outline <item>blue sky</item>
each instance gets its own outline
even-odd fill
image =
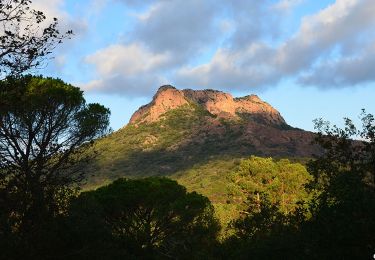
[[[203,89],[207,88],[218,89],[239,96],[255,93],[279,110],[290,125],[313,131],[313,119],[322,117],[340,125],[344,116],[357,119],[363,107],[370,113],[375,113],[375,72],[375,0],[261,0],[79,0],[34,0],[35,8],[43,10],[49,18],[58,17],[62,30],[73,29],[75,36],[55,50],[54,57],[42,74],[61,78],[65,81],[82,88],[89,102],[99,102],[112,110],[111,124],[113,129],[118,129],[127,123],[132,113],[140,106],[150,101],[160,85],[171,84],[179,88]]]

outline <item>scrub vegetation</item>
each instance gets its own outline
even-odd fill
[[[375,122],[374,116],[363,111],[361,128],[356,128],[350,119],[345,119],[345,127],[341,129],[321,119],[316,120],[315,145],[321,148],[314,158],[296,158],[298,137],[310,137],[314,135],[285,125],[275,126],[246,117],[218,118],[198,104],[189,103],[167,112],[156,122],[131,124],[113,133],[108,130],[110,110],[99,104],[87,104],[81,90],[58,79],[24,75],[28,70],[38,68],[58,43],[72,35],[71,31],[61,34],[57,29],[57,19],[42,29],[46,18],[43,13],[32,9],[30,0],[0,1],[0,24],[5,28],[0,37],[0,153],[0,259],[371,259],[375,251]],[[266,135],[254,140],[257,147],[241,137],[245,129],[268,133],[269,140],[277,133],[283,133],[283,144],[279,145],[273,139],[263,151],[257,149],[268,141]],[[306,142],[299,142],[300,155],[306,147]]]

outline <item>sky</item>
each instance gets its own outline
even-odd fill
[[[343,117],[350,117],[357,123],[362,107],[371,113],[375,113],[375,0],[369,0],[166,0],[37,0],[33,0],[34,8],[44,11],[49,20],[57,16],[62,31],[73,29],[74,36],[56,48],[52,58],[40,74],[59,78],[83,89],[87,102],[98,102],[111,109],[111,127],[116,130],[127,124],[130,117],[140,106],[148,103],[161,85],[170,84],[179,89],[215,89],[228,92],[237,97],[252,94],[256,94],[276,108],[290,125],[308,130],[314,130],[313,120],[321,117],[339,125],[343,122]]]

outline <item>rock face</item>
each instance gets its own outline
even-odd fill
[[[153,136],[144,141],[148,146],[144,150],[159,146],[162,138],[170,139],[174,136],[181,136],[172,141],[168,141],[168,147],[164,147],[165,151],[183,154],[187,157],[196,155],[197,158],[220,154],[240,154],[244,156],[254,154],[262,156],[291,157],[310,157],[322,151],[316,146],[311,145],[316,134],[300,129],[294,128],[286,123],[278,111],[255,95],[250,95],[234,99],[230,94],[214,90],[193,90],[189,89],[179,90],[169,85],[160,87],[150,103],[137,110],[130,119],[129,127],[145,124],[158,130],[153,132],[165,136],[158,139]],[[162,119],[171,119],[166,112],[182,107],[184,108],[177,113],[179,119],[167,120]],[[162,122],[151,126],[152,122]],[[164,134],[169,131],[173,134]],[[198,157],[195,153],[201,153]]]
[[[230,94],[214,90],[190,90],[192,89],[179,90],[172,86],[168,85],[159,88],[152,101],[148,104],[138,109],[133,115],[130,120],[129,124],[145,123],[149,123],[157,121],[168,111],[184,105],[195,104],[203,107],[210,113],[218,118],[235,119],[243,118],[274,125],[286,125],[285,121],[277,110],[267,103],[263,101],[256,95],[251,95],[239,98],[233,98]]]
[[[183,96],[182,92],[171,86],[161,86],[153,98],[152,102],[146,105],[139,108],[132,116],[129,123],[146,123],[158,121],[163,114],[170,110],[175,109],[185,104],[188,104],[188,101]]]

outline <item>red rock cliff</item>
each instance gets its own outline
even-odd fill
[[[231,94],[226,93],[214,90],[190,90],[192,89],[179,90],[169,85],[166,85],[159,88],[152,101],[148,104],[138,109],[133,115],[130,120],[129,124],[140,123],[148,123],[160,120],[161,116],[168,111],[179,107],[183,105],[193,103],[202,106],[212,114],[220,117],[232,119],[237,119],[240,117],[272,124],[281,125],[287,124],[278,111],[255,95],[251,95],[239,98],[233,98]]]

